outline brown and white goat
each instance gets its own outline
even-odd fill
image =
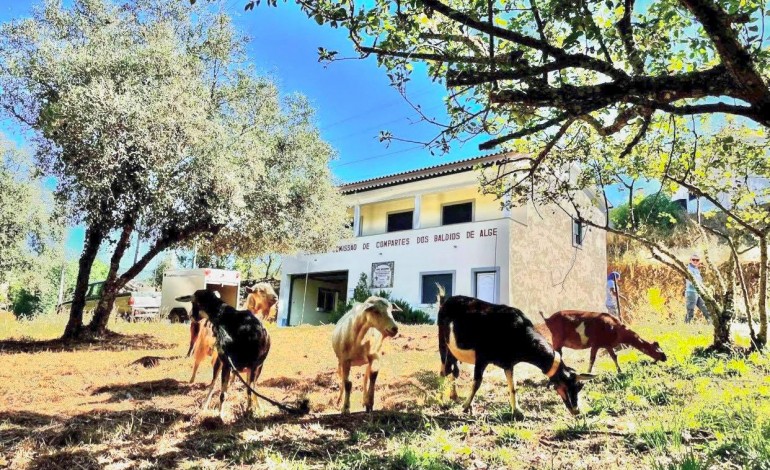
[[[353,383],[349,380],[351,366],[367,366],[363,381],[363,388],[364,396],[363,403],[367,412],[371,412],[374,404],[374,389],[380,366],[380,355],[384,338],[394,336],[398,333],[398,327],[392,314],[393,311],[401,311],[396,305],[381,297],[371,296],[363,303],[358,303],[338,321],[332,335],[332,343],[334,351],[338,359],[338,373],[340,380],[340,392],[337,403],[344,397],[342,413],[348,413],[350,409],[350,395]]]
[[[555,313],[546,319],[540,311],[552,336],[552,345],[555,350],[561,352],[562,347],[567,347],[573,349],[591,349],[589,373],[592,371],[597,352],[601,348],[606,349],[616,366],[619,373],[621,370],[614,349],[621,345],[631,346],[658,361],[666,361],[667,357],[657,342],[650,343],[646,341],[616,318],[608,313],[573,310],[564,310]]]
[[[245,308],[262,320],[269,320],[273,311],[275,311],[273,307],[277,304],[278,297],[272,286],[269,283],[263,282],[246,289],[251,293],[247,296]]]

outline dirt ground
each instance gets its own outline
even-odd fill
[[[129,325],[118,323],[113,329],[126,335],[106,345],[95,344],[69,351],[57,342],[38,338],[0,339],[0,467],[39,469],[106,468],[324,468],[564,468],[639,467],[646,457],[629,451],[622,420],[615,420],[599,432],[578,439],[582,432],[538,370],[525,364],[516,368],[521,404],[528,418],[511,431],[504,374],[494,367],[489,368],[477,399],[473,418],[461,413],[460,406],[442,398],[442,380],[438,375],[439,362],[435,326],[406,326],[387,345],[376,391],[375,414],[363,414],[361,386],[363,368],[355,368],[351,416],[338,415],[336,360],[330,345],[331,327],[271,328],[272,348],[257,389],[275,399],[290,402],[307,396],[312,412],[304,417],[290,417],[264,402],[262,412],[250,417],[244,413],[245,391],[239,383],[232,387],[225,406],[225,422],[216,418],[215,407],[204,413],[200,408],[211,373],[210,363],[203,363],[195,384],[188,384],[193,361],[185,356],[189,332],[186,325],[153,324]],[[583,371],[587,364],[587,351],[567,351],[564,361]],[[429,458],[420,456],[420,436],[428,436],[437,455]],[[465,365],[458,385],[461,396],[467,392],[471,370]],[[600,354],[598,368],[608,371],[612,361]],[[145,365],[139,360],[148,356],[158,358]]]

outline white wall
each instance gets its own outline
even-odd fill
[[[508,252],[510,218],[478,222],[355,238],[340,243],[338,252],[284,258],[282,269],[282,286],[288,286],[292,275],[319,272],[348,270],[348,297],[350,297],[361,272],[366,273],[371,283],[372,262],[394,261],[394,285],[391,290],[394,297],[403,298],[415,306],[420,306],[421,273],[443,271],[455,271],[455,294],[472,295],[472,269],[500,267],[500,303],[508,303],[509,285]],[[282,287],[280,319],[285,319],[288,312],[290,289]],[[399,246],[381,246],[386,242],[398,242]],[[291,321],[293,325],[297,314],[293,309]],[[429,305],[425,310],[435,315]],[[453,235],[458,239],[450,240]]]

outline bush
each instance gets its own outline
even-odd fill
[[[387,299],[400,308],[402,312],[393,312],[394,319],[399,323],[404,324],[433,324],[433,322],[427,313],[422,310],[414,308],[406,301],[402,299],[391,299],[391,294],[389,291],[381,290],[379,292],[373,293],[368,286],[368,278],[365,273],[361,273],[359,280],[354,290],[352,299],[345,303],[339,303],[335,311],[330,314],[329,319],[330,323],[336,324],[355,304],[363,302],[369,297],[373,295]]]

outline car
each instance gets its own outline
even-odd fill
[[[154,292],[122,291],[117,294],[114,305],[113,310],[116,314],[127,321],[135,321],[159,318],[160,308],[160,292]],[[86,302],[84,307],[84,311],[94,311],[101,296],[104,286],[104,281],[89,283],[86,295]],[[62,314],[68,314],[72,304],[72,299],[57,306],[57,313]]]

